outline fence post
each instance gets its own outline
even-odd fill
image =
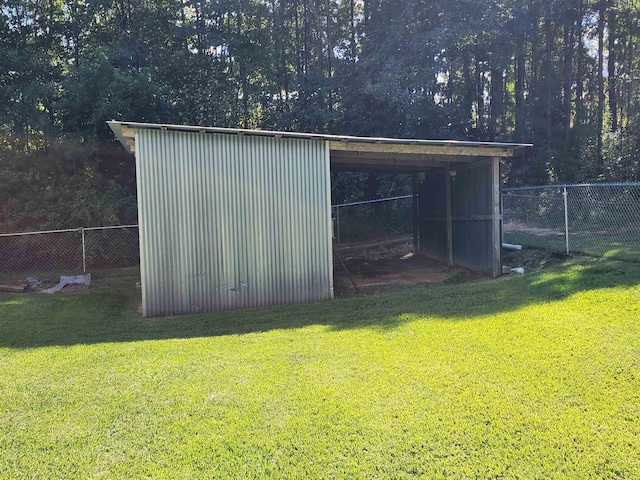
[[[566,249],[566,253],[568,254],[570,253],[569,242],[568,218],[568,207],[567,194],[567,190],[566,186],[563,187],[564,209],[565,232]]]
[[[418,178],[418,174],[413,172],[412,177],[412,217],[413,249],[413,253],[417,254],[419,250],[419,210],[418,193],[419,189]]]
[[[502,190],[500,193],[500,237],[501,244],[505,243],[504,240],[504,217],[505,219],[504,210],[504,198],[505,194]]]
[[[336,205],[336,239],[337,245],[341,245],[340,226],[340,217],[339,213],[340,207]]]
[[[80,228],[82,241],[82,255],[83,273],[86,273],[86,251],[85,236],[85,232],[84,228]]]

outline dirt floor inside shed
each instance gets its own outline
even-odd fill
[[[411,242],[397,242],[375,245],[353,246],[337,246],[335,250],[344,262],[353,280],[360,291],[371,292],[386,290],[391,288],[413,284],[457,282],[480,277],[466,270],[450,269],[444,264],[413,253],[413,248]],[[341,264],[334,254],[334,290],[337,295],[349,295],[355,293],[355,288]]]

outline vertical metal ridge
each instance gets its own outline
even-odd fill
[[[454,257],[454,264],[462,266],[486,273],[494,274],[500,270],[500,259],[495,254],[495,242],[499,242],[499,219],[494,210],[495,195],[494,190],[499,188],[499,177],[494,174],[493,163],[484,163],[467,169],[461,169],[454,178],[452,186],[452,196],[454,239],[453,249]],[[494,236],[497,230],[498,236]]]
[[[146,130],[138,130],[136,134],[141,252],[141,273],[143,284],[143,315],[149,316],[216,311],[332,298],[332,274],[329,157],[327,142],[317,140]]]

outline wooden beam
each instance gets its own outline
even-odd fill
[[[384,173],[407,174],[421,172],[430,169],[426,167],[404,166],[387,166],[383,165],[377,166],[373,166],[365,164],[363,165],[337,164],[331,164],[330,167],[331,171],[359,172],[364,173]]]
[[[470,162],[463,164],[458,163],[452,166],[452,170],[461,171],[475,168],[488,165],[492,165],[493,161],[493,158],[477,159],[476,161]]]
[[[133,155],[136,151],[135,144],[135,135],[136,129],[132,128],[125,124],[121,124],[121,132],[122,136],[121,140],[124,146],[128,148],[128,149]]]
[[[444,165],[412,167],[412,166],[405,167],[381,166],[358,165],[338,164],[331,164],[330,167],[331,171],[359,172],[362,173],[383,173],[408,174],[426,172],[432,172],[444,168]]]
[[[135,136],[135,129],[131,128],[126,125],[123,124],[121,127],[122,135],[127,138],[134,138]]]
[[[22,293],[26,291],[26,285],[0,285],[0,292],[17,293]]]
[[[476,157],[480,156],[491,157],[497,156],[502,157],[509,157],[513,155],[513,149],[505,147],[498,148],[494,148],[483,146],[473,147],[467,146],[443,145],[400,144],[392,143],[372,143],[356,142],[330,141],[329,146],[331,151],[347,151],[360,152],[383,153],[417,154],[430,155],[467,156]]]
[[[501,239],[500,192],[500,184],[501,180],[500,171],[500,158],[496,156],[493,160],[492,171],[492,203],[493,225],[493,276],[497,277],[502,274],[501,255]]]
[[[452,222],[460,222],[481,221],[489,221],[493,220],[493,215],[468,215],[464,216],[452,216]]]
[[[488,160],[483,157],[458,156],[442,155],[412,154],[391,153],[371,152],[349,151],[331,151],[330,155],[332,159],[350,159],[355,158],[381,161],[390,160],[404,160],[416,162],[436,162],[440,163],[449,162],[473,165]]]
[[[451,183],[450,166],[448,163],[444,169],[445,192],[446,220],[447,251],[447,262],[449,267],[452,267],[454,263],[453,253],[452,212],[452,194]]]
[[[364,166],[376,168],[381,167],[411,167],[417,170],[435,166],[443,166],[442,162],[432,161],[422,161],[403,159],[395,159],[391,158],[385,159],[360,158],[356,157],[352,158],[337,157],[332,154],[330,157],[330,161],[333,166],[347,165],[356,166]]]
[[[493,214],[489,215],[478,215],[456,216],[451,216],[452,222],[457,222],[480,221],[490,221],[494,219]],[[423,217],[421,221],[440,222],[444,222],[447,220],[446,216],[434,216],[432,217]]]

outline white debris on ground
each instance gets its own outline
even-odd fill
[[[91,273],[73,276],[60,276],[60,282],[55,286],[45,290],[40,291],[43,293],[53,294],[63,289],[68,286],[79,286],[85,288],[91,286],[91,274]]]

